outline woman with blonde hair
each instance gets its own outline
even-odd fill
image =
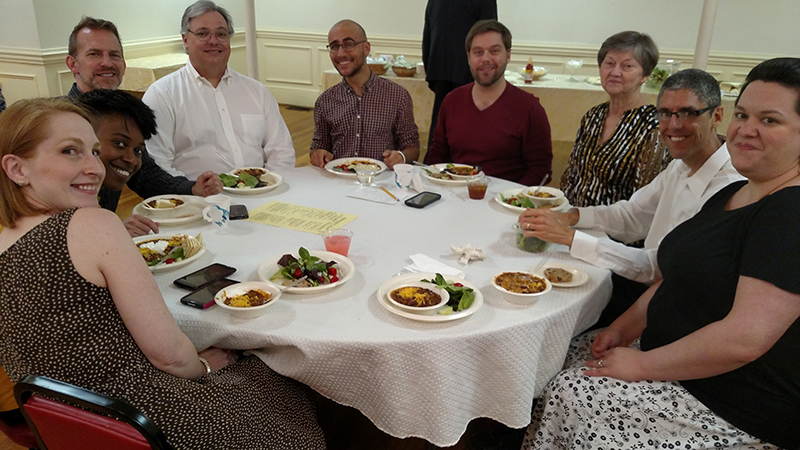
[[[2,159],[0,221],[0,279],[0,361],[14,383],[31,374],[50,377],[121,399],[141,410],[162,429],[175,448],[325,448],[312,405],[301,386],[271,371],[261,360],[250,356],[233,363],[230,352],[214,348],[199,353],[173,320],[153,278],[120,220],[112,212],[98,208],[97,197],[106,170],[98,157],[100,146],[85,111],[64,99],[34,99],[17,102],[0,115],[0,155]]]

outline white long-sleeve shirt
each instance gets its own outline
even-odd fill
[[[580,218],[575,227],[599,230],[620,241],[629,242],[645,239],[644,248],[633,248],[607,238],[599,239],[576,229],[570,252],[571,256],[600,267],[609,269],[626,278],[644,283],[651,283],[661,277],[656,258],[658,245],[665,235],[698,212],[706,201],[726,185],[743,178],[732,166],[726,144],[724,144],[690,177],[689,167],[680,160],[675,160],[649,184],[636,191],[629,200],[616,202],[612,205],[579,208]]]
[[[192,179],[209,170],[219,174],[243,167],[264,167],[272,170],[295,166],[295,153],[289,131],[280,113],[277,102],[264,85],[229,68],[216,88],[196,71],[190,61],[183,68],[158,80],[147,89],[142,100],[155,111],[158,133],[146,142],[148,151],[160,166],[173,175],[184,175]]]

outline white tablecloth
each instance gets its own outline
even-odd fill
[[[578,288],[553,290],[530,307],[510,304],[491,285],[491,278],[502,271],[531,269],[542,256],[517,249],[512,227],[518,215],[489,199],[493,194],[516,184],[493,178],[486,200],[469,200],[465,187],[446,187],[426,182],[428,190],[441,193],[443,199],[423,209],[412,209],[402,204],[388,205],[345,197],[357,187],[354,180],[341,178],[313,166],[282,171],[285,184],[269,192],[254,196],[234,196],[233,203],[244,203],[251,210],[272,200],[358,215],[357,219],[345,226],[355,232],[349,255],[359,273],[347,283],[322,295],[305,297],[283,297],[260,318],[247,321],[233,318],[217,307],[201,311],[178,303],[185,292],[171,285],[174,279],[217,261],[239,269],[231,278],[242,281],[257,280],[257,267],[272,256],[295,252],[301,245],[311,250],[324,250],[321,236],[244,221],[232,222],[227,229],[216,230],[202,221],[176,227],[163,227],[162,232],[203,232],[208,251],[189,266],[155,275],[168,306],[179,325],[200,350],[212,345],[238,349],[259,349],[258,354],[273,370],[306,384],[334,401],[357,408],[384,431],[399,438],[418,436],[440,447],[456,444],[471,419],[487,416],[516,429],[528,425],[532,401],[563,363],[570,338],[595,322],[611,293],[610,273],[571,259],[565,247],[556,245],[551,261],[567,262],[588,272],[591,281]],[[411,263],[407,255],[422,253],[459,268],[449,246],[467,243],[484,249],[488,258],[462,267],[467,280],[478,286],[486,301],[482,308],[469,318],[443,323],[423,323],[394,315],[379,305],[376,293],[380,285]],[[392,184],[392,173],[383,173],[376,179],[404,199],[404,194]]]

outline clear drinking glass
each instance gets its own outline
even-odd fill
[[[357,176],[358,182],[360,184],[363,186],[374,186],[373,182],[375,176],[381,168],[375,164],[358,164],[355,168]]]
[[[576,71],[582,67],[583,63],[582,59],[570,59],[565,62],[565,66],[569,71],[571,75],[568,81],[573,82],[577,82],[581,80],[576,79],[575,76]]]

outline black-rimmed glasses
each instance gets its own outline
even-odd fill
[[[202,42],[207,42],[213,34],[219,42],[226,42],[230,39],[230,35],[228,31],[223,30],[212,32],[207,29],[202,29],[195,31],[189,30],[187,29],[188,32],[194,35]]]
[[[666,109],[661,109],[657,110],[657,116],[660,121],[669,121],[672,115],[675,115],[678,120],[683,121],[689,119],[693,119],[698,117],[705,112],[714,110],[717,106],[709,106],[709,107],[698,110],[690,108],[685,108],[675,112],[670,111]]]
[[[326,46],[330,53],[334,54],[338,52],[340,48],[344,48],[345,50],[349,52],[354,50],[355,46],[363,43],[368,42],[365,40],[355,42],[357,41],[345,41],[343,44],[333,43]]]

